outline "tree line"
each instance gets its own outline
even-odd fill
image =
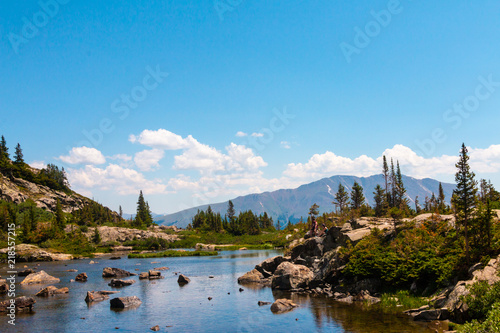
[[[222,217],[220,213],[215,213],[209,205],[206,211],[198,210],[196,215],[192,219],[192,221],[188,227],[194,229],[204,231],[226,232],[236,236],[243,235],[259,235],[263,230],[268,231],[276,231],[272,217],[268,216],[267,211],[259,215],[254,214],[251,210],[243,211],[236,215],[234,205],[231,200],[229,200],[226,214]]]

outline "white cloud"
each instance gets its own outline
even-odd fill
[[[240,131],[239,130],[236,134],[236,137],[244,137],[248,136],[248,134],[244,132]]]
[[[255,132],[250,135],[253,137],[264,137],[264,134],[262,133]]]
[[[470,159],[470,165],[472,170],[476,172],[491,173],[495,173],[500,171],[500,145],[492,145],[485,149],[478,149],[468,148]]]
[[[131,161],[132,159],[132,157],[126,154],[114,154],[116,155],[106,157],[112,160],[121,160],[125,162]]]
[[[34,161],[28,164],[30,165],[30,166],[36,169],[42,169],[46,167],[46,163],[43,161]]]
[[[184,140],[181,136],[164,129],[159,129],[155,131],[149,130],[143,130],[139,136],[131,135],[129,137],[129,141],[133,143],[137,142],[141,144],[149,147],[162,149],[169,150],[175,150],[187,148],[189,141],[189,137]]]
[[[142,171],[151,171],[154,169],[159,168],[159,162],[164,156],[164,151],[160,149],[153,149],[149,150],[145,150],[135,154],[134,161],[137,167]]]
[[[106,162],[106,160],[102,153],[98,150],[94,148],[90,148],[84,146],[80,147],[73,147],[67,156],[60,156],[59,159],[64,162],[70,164],[96,164],[94,165],[102,164]]]
[[[115,164],[111,164],[105,168],[101,168],[91,165],[87,165],[83,168],[79,169],[68,169],[68,178],[73,187],[83,190],[92,188],[95,189],[116,191],[119,195],[137,194],[141,189],[146,194],[154,194],[167,193],[166,186],[160,180],[149,180],[145,178],[143,174],[135,170],[121,167]]]
[[[286,149],[290,149],[291,148],[291,144],[287,141],[281,141],[281,143],[280,143],[282,148]]]

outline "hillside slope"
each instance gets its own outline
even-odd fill
[[[298,221],[301,216],[306,216],[311,205],[315,203],[320,206],[319,213],[334,211],[333,199],[340,182],[350,192],[355,180],[363,187],[365,196],[369,205],[374,206],[373,191],[378,183],[385,188],[385,181],[381,174],[368,177],[342,176],[335,176],[310,183],[294,189],[286,189],[243,196],[232,199],[236,212],[251,210],[258,215],[266,211],[275,222],[279,219],[282,223],[289,220],[293,222]],[[433,192],[438,195],[439,181],[431,179],[417,179],[403,175],[403,180],[409,200],[413,204],[416,196],[420,197],[419,201],[422,205],[426,196],[431,197]],[[203,205],[172,214],[154,217],[157,224],[173,225],[180,227],[186,227],[198,210],[205,210],[209,205]],[[210,205],[214,212],[220,212],[223,216],[227,209],[228,201]],[[450,201],[453,189],[455,188],[455,184],[442,183],[446,201]]]

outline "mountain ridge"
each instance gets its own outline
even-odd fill
[[[279,218],[281,225],[289,221],[295,222],[306,216],[311,205],[315,203],[320,206],[319,210],[320,214],[334,210],[333,199],[340,182],[349,193],[355,181],[363,187],[365,197],[368,204],[374,206],[373,191],[378,183],[385,188],[385,181],[382,174],[367,177],[347,176],[339,175],[321,179],[292,189],[282,189],[260,193],[255,193],[237,197],[231,200],[237,214],[242,211],[251,210],[258,215],[266,211],[273,219],[276,224]],[[207,204],[187,209],[176,213],[157,216],[154,220],[157,224],[172,225],[179,227],[186,227],[198,210],[206,210],[209,205],[214,212],[220,212],[223,217],[227,209],[228,200],[220,203]],[[419,202],[423,204],[426,196],[431,197],[433,192],[437,197],[440,182],[430,178],[418,179],[403,175],[403,180],[410,203],[414,204],[415,197],[419,196]],[[449,204],[455,184],[441,182],[445,195],[445,199]]]

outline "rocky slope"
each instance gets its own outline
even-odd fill
[[[83,207],[86,203],[90,202],[90,200],[74,192],[70,195],[60,191],[53,190],[46,186],[35,184],[25,180],[18,178],[9,179],[0,173],[0,199],[19,204],[26,201],[27,199],[31,199],[35,202],[37,206],[48,211],[55,212],[57,198],[61,203],[64,212],[70,213]]]
[[[380,229],[387,237],[394,233],[394,229],[390,219],[361,218],[348,223],[341,227],[332,227],[325,236],[302,239],[291,250],[289,256],[278,256],[266,260],[238,279],[239,284],[256,284],[270,287],[277,290],[323,294],[327,295],[339,301],[350,303],[357,301],[366,301],[372,303],[376,303],[380,301],[376,296],[381,290],[381,281],[374,279],[366,279],[355,281],[348,280],[343,276],[342,271],[346,264],[338,253],[350,241],[353,246],[374,229]],[[467,286],[479,280],[485,280],[491,284],[500,280],[500,257],[493,259],[484,267],[479,263],[469,269],[470,279],[466,281],[461,281],[444,290],[441,294],[430,301],[432,305],[407,312],[417,320],[437,320],[452,319],[457,322],[462,322],[467,319],[467,305],[462,302],[460,296],[468,294]],[[441,216],[451,224],[455,223],[452,216]],[[427,217],[421,216],[415,220],[421,221]]]

